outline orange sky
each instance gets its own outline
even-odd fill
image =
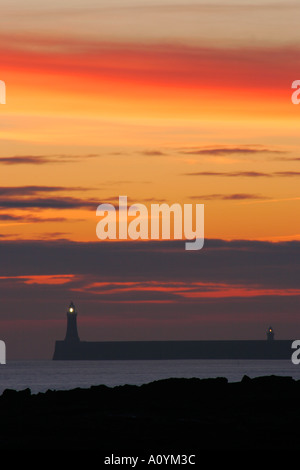
[[[175,34],[171,21],[177,21],[179,4],[166,2],[164,13],[146,2],[142,5],[128,3],[119,18],[120,2],[113,3],[110,11],[102,1],[97,14],[105,13],[109,22],[114,14],[119,26],[119,32],[98,31],[92,28],[93,5],[86,5],[86,21],[76,30],[75,4],[69,4],[69,27],[64,35],[57,19],[64,14],[54,5],[45,30],[38,26],[37,15],[43,23],[48,12],[30,5],[33,13],[21,27],[17,14],[7,23],[1,36],[1,77],[7,84],[7,105],[1,107],[1,136],[0,160],[3,186],[29,186],[34,185],[70,188],[65,191],[50,192],[52,199],[70,197],[95,202],[95,207],[67,209],[50,208],[2,206],[0,214],[14,216],[9,220],[0,220],[2,234],[8,238],[56,238],[62,235],[73,240],[95,240],[96,204],[117,198],[119,194],[128,195],[132,202],[205,203],[205,237],[281,240],[300,239],[299,220],[293,216],[298,212],[299,162],[299,108],[291,103],[291,82],[297,78],[298,45],[293,36],[293,21],[289,33],[284,15],[282,20],[290,45],[283,38],[281,43],[274,33],[267,38],[261,21],[271,6],[266,1],[264,11],[256,12],[257,38],[251,42],[240,32],[230,23],[232,34],[230,40],[225,28],[230,12],[221,8],[213,15],[226,20],[221,29],[215,29],[215,37],[207,31],[205,37],[192,28],[196,8],[200,23],[203,15],[212,21],[212,11],[201,10],[202,2],[192,2],[186,13],[186,25]],[[145,38],[137,26],[129,36],[129,8],[135,8],[141,23],[145,25]],[[152,37],[147,27],[146,18],[150,12],[163,20]],[[275,17],[282,11],[294,13],[278,1]],[[244,11],[240,6],[233,14],[245,22]],[[46,198],[50,195],[39,190],[35,197]],[[266,20],[265,29],[271,33],[272,23]],[[264,176],[245,176],[245,172],[260,173]],[[24,198],[33,198],[24,191]],[[249,4],[249,14],[255,15]],[[217,148],[226,149],[218,154]]]
[[[149,0],[67,0],[62,4],[56,0],[48,4],[35,0],[10,2],[3,0],[1,5],[0,76],[7,86],[6,105],[0,105],[0,245],[6,254],[6,242],[14,242],[18,254],[8,255],[0,273],[0,283],[6,303],[2,320],[13,327],[15,319],[24,315],[18,304],[24,301],[29,338],[31,328],[42,328],[40,320],[46,299],[44,320],[52,320],[53,340],[64,327],[65,319],[60,309],[72,294],[84,304],[90,317],[97,323],[100,316],[107,328],[102,332],[104,337],[125,339],[131,335],[164,335],[157,325],[167,325],[176,336],[183,334],[188,338],[194,335],[193,321],[206,328],[207,337],[217,322],[220,326],[219,337],[231,335],[230,322],[236,320],[238,327],[252,322],[254,328],[250,332],[244,327],[244,337],[257,332],[272,311],[282,326],[281,334],[289,335],[297,323],[299,288],[292,283],[298,269],[282,255],[278,262],[276,250],[264,265],[270,244],[261,258],[262,279],[248,273],[252,264],[251,253],[245,262],[239,243],[231,245],[234,259],[232,279],[221,261],[215,262],[215,247],[198,254],[200,262],[211,256],[215,272],[208,277],[198,278],[198,261],[194,259],[195,277],[173,281],[174,269],[170,269],[161,279],[159,263],[155,275],[142,283],[145,268],[126,277],[131,261],[124,246],[120,248],[128,264],[120,266],[107,249],[115,270],[108,281],[103,272],[94,274],[94,255],[87,264],[70,262],[81,248],[71,242],[95,242],[101,251],[103,242],[96,238],[96,207],[103,202],[117,205],[119,195],[128,195],[128,204],[143,203],[150,209],[150,203],[205,204],[205,239],[230,240],[258,241],[279,242],[300,240],[299,195],[300,167],[300,105],[292,105],[292,81],[299,79],[299,4],[282,0],[264,0],[256,4],[249,0],[238,2],[194,0],[163,0],[154,4]],[[60,265],[60,255],[48,254],[52,241],[72,252],[64,265]],[[172,305],[159,320],[157,304]],[[283,317],[286,295],[292,308],[288,318]],[[261,304],[265,310],[263,319],[257,316]],[[282,278],[269,283],[269,278],[282,273]],[[143,244],[141,259],[150,256]],[[178,263],[186,262],[175,249]],[[19,242],[24,242],[25,255],[19,250]],[[256,263],[261,248],[252,255]],[[143,313],[133,309],[143,303]],[[108,309],[99,314],[100,303]],[[124,269],[124,280],[116,279]],[[296,256],[291,245],[291,260]],[[178,312],[187,307],[184,317]],[[14,338],[13,328],[8,334]]]

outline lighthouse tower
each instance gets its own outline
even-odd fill
[[[274,340],[274,332],[272,327],[270,326],[267,331],[267,340],[270,341]]]
[[[77,313],[74,305],[73,302],[71,302],[67,312],[67,330],[66,332],[65,341],[70,342],[79,342],[80,340],[78,335],[77,326]]]

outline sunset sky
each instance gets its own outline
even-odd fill
[[[1,0],[0,79],[5,81],[7,89],[6,104],[0,106],[0,247],[1,339],[7,343],[7,358],[51,358],[55,340],[64,338],[68,303],[73,300],[78,308],[79,335],[83,340],[154,339],[264,339],[266,329],[271,322],[277,338],[299,337],[300,157],[300,107],[291,103],[291,83],[300,78],[300,41],[299,24],[300,6],[296,1],[274,0],[251,1],[199,0],[73,0],[45,2],[38,0]],[[181,242],[141,242],[115,243],[99,241],[96,236],[96,207],[103,202],[117,205],[119,195],[127,195],[129,203],[205,204],[205,247],[198,252],[186,253]]]

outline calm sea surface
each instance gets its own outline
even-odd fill
[[[92,385],[104,384],[111,387],[126,384],[139,385],[153,381],[173,377],[182,377],[189,378],[194,377],[203,378],[226,377],[229,382],[236,382],[241,380],[245,374],[251,378],[268,375],[291,376],[296,380],[300,380],[300,365],[295,365],[289,360],[254,361],[250,360],[189,360],[141,361],[50,361],[12,361],[0,366],[0,395],[6,389],[22,390],[29,387],[33,394],[49,390],[67,390],[79,387],[88,388]]]

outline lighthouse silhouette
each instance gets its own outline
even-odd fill
[[[267,331],[267,340],[269,341],[273,341],[274,339],[274,331],[272,327],[270,326]]]
[[[77,313],[75,307],[75,306],[71,300],[67,313],[67,329],[65,339],[65,341],[75,343],[80,341],[78,334],[77,327]]]

